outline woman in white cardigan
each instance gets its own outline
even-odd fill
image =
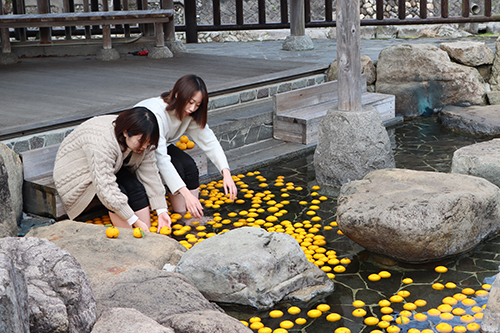
[[[171,222],[168,213],[165,192],[156,164],[154,150],[158,145],[159,131],[155,116],[147,108],[135,108],[123,112],[118,116],[114,115],[98,116],[86,121],[73,130],[62,142],[57,154],[53,173],[56,187],[70,219],[77,220],[93,201],[99,200],[110,212],[112,224],[119,227],[140,227],[145,231],[149,231],[150,223],[149,205],[157,211],[159,227],[170,226]]]
[[[185,133],[202,149],[223,175],[223,187],[226,195],[232,200],[236,199],[237,189],[232,178],[227,160],[223,150],[213,132],[207,124],[208,94],[204,81],[196,75],[185,75],[178,80],[171,91],[164,93],[160,96],[141,101],[136,106],[144,107],[152,111],[156,117],[159,125],[160,137],[156,151],[157,164],[161,175],[168,188],[170,202],[174,211],[183,214],[188,211],[194,216],[198,218],[203,215],[203,208],[198,198],[199,188],[198,169],[193,159],[186,153],[176,147],[175,142]]]

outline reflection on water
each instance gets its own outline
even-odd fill
[[[427,320],[419,323],[412,315],[418,312],[425,313],[432,308],[437,308],[445,297],[455,295],[465,288],[480,289],[484,282],[492,283],[492,277],[497,273],[500,262],[500,236],[494,237],[467,253],[437,262],[419,265],[401,263],[368,252],[339,233],[335,227],[330,230],[323,229],[319,232],[326,237],[328,250],[336,250],[338,259],[347,257],[351,260],[344,273],[335,273],[335,291],[324,300],[331,306],[330,311],[315,319],[307,318],[306,312],[318,304],[300,304],[302,311],[299,315],[289,315],[285,310],[293,304],[280,304],[275,307],[284,311],[285,315],[278,319],[269,318],[269,311],[257,311],[242,307],[224,306],[225,310],[231,315],[239,319],[248,321],[250,317],[259,316],[265,325],[273,329],[278,328],[281,321],[286,320],[294,321],[298,317],[306,317],[308,322],[304,325],[295,325],[289,332],[317,333],[332,332],[341,325],[348,328],[353,332],[370,332],[376,329],[384,330],[376,326],[366,326],[363,321],[365,317],[372,316],[382,318],[381,308],[377,303],[383,299],[388,299],[402,289],[410,291],[410,296],[406,297],[404,302],[391,304],[393,320],[403,309],[403,304],[420,299],[426,300],[427,304],[412,311],[410,323],[406,325],[398,325],[392,320],[391,325],[397,325],[404,333],[411,328],[436,330],[435,325],[444,321],[454,327],[459,325],[466,326],[460,319],[460,311],[454,310],[457,315],[437,317],[428,316]],[[460,135],[441,129],[435,116],[409,121],[391,130],[393,134],[392,140],[397,167],[427,171],[449,172],[453,153],[458,148],[475,143],[482,140]],[[270,183],[280,175],[285,176],[285,182],[293,182],[295,186],[303,186],[303,191],[288,191],[290,195],[287,199],[291,202],[286,208],[288,212],[285,217],[295,223],[309,218],[304,214],[308,207],[298,203],[302,200],[312,201],[311,186],[316,185],[312,154],[302,158],[261,168],[260,172]],[[328,195],[328,199],[320,204],[320,209],[317,214],[321,217],[321,225],[326,226],[335,221],[336,199],[324,188],[318,191],[320,195]],[[365,301],[366,316],[359,318],[352,316],[354,308],[352,304],[356,300]],[[368,275],[382,271],[390,271],[391,276],[375,282],[369,280]],[[454,282],[457,287],[453,289],[434,290],[431,285],[437,282],[441,283]],[[458,302],[453,308],[462,307],[466,314],[474,315],[478,308],[470,305],[466,306]],[[343,318],[336,322],[328,322],[325,318],[329,312],[339,313]],[[244,181],[252,188],[259,192],[258,181],[245,176]],[[486,303],[487,298],[473,295],[468,297],[475,300],[479,307]],[[445,265],[450,271],[441,274],[434,271],[434,266]],[[231,205],[217,210],[223,216],[236,208]],[[279,197],[282,193],[280,189],[270,185],[269,189]],[[402,280],[409,277],[414,281],[410,284],[404,284]],[[251,204],[247,203],[237,209],[249,209]],[[476,315],[475,322],[480,323],[480,315]]]

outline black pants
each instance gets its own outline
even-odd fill
[[[134,212],[140,210],[149,206],[149,201],[144,186],[130,170],[126,167],[122,167],[116,175],[119,188],[128,198],[128,203]],[[77,217],[73,220],[80,221],[84,221],[95,216],[99,216],[105,214],[108,210],[102,204],[96,195],[86,209]]]
[[[192,157],[188,154],[174,145],[170,144],[167,148],[167,152],[171,158],[171,161],[180,176],[183,180],[189,190],[193,190],[199,188],[199,172],[196,164]]]

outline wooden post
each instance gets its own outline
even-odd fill
[[[45,27],[43,28],[39,28],[40,40],[41,44],[46,44],[51,42],[51,28],[49,27]],[[37,0],[38,13],[41,14],[50,13],[50,4],[49,0]]]
[[[166,41],[175,41],[175,32],[174,17],[172,16],[168,23],[164,23],[162,30],[163,28],[164,37]],[[161,3],[161,8],[164,9],[172,9],[173,11],[174,7],[173,0],[162,0]],[[156,33],[158,36],[158,30],[156,27]]]
[[[107,25],[102,25],[103,44],[103,49],[105,50],[112,49],[112,44],[110,26],[109,24],[105,24]]]
[[[155,25],[155,31],[156,47],[164,47],[165,45],[164,28],[163,23],[159,22],[156,22]]]
[[[196,13],[196,0],[184,0],[185,11],[185,15],[186,37],[186,43],[198,43],[198,31]]]
[[[339,110],[348,111],[361,111],[362,107],[361,100],[361,71],[360,48],[360,17],[359,0],[338,0],[337,5],[337,52],[338,74],[338,106]]]
[[[86,26],[84,27],[85,31],[85,38],[87,39],[91,39],[91,28],[90,26]],[[89,0],[83,0],[83,10],[84,12],[88,12],[90,11],[89,4]]]
[[[304,0],[291,0],[290,7],[290,22],[291,36],[305,36],[305,19],[304,4]]]

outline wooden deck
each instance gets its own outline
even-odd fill
[[[266,82],[275,82],[284,76],[299,75],[321,67],[318,64],[298,61],[283,61],[243,58],[203,54],[184,53],[169,59],[156,60],[143,57],[125,56],[115,62],[102,62],[90,57],[52,57],[32,59],[23,57],[18,64],[0,67],[0,114],[2,118],[0,125],[0,141],[24,133],[32,133],[42,128],[68,125],[96,115],[120,111],[129,107],[143,99],[155,96],[170,89],[178,78],[186,74],[194,73],[203,78],[207,85],[211,96]]]

